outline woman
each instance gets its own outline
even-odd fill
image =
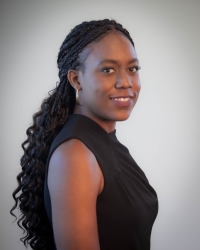
[[[23,226],[28,234],[23,238],[24,244],[29,243],[33,249],[82,250],[119,250],[145,250],[150,249],[150,236],[152,227],[157,214],[158,204],[156,193],[149,183],[145,175],[130,155],[128,149],[117,140],[115,128],[116,121],[127,120],[138,98],[140,90],[140,82],[138,72],[140,68],[133,42],[127,30],[113,20],[106,19],[99,21],[84,22],[73,29],[66,38],[61,46],[57,61],[59,70],[60,83],[49,97],[42,102],[41,110],[33,116],[33,125],[27,129],[28,138],[22,145],[24,153],[21,159],[22,172],[17,177],[19,185],[13,194],[16,203],[11,212],[17,207],[18,202],[23,216],[18,222],[22,221]],[[23,191],[19,197],[15,197],[19,191]]]

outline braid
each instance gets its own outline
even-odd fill
[[[104,20],[98,21],[84,22],[81,24],[76,26],[65,39],[60,49],[60,50],[57,61],[59,69],[60,69],[60,74],[59,76],[65,75],[66,76],[67,71],[71,68],[76,68],[80,66],[80,62],[77,58],[79,54],[87,45],[93,41],[98,41],[98,37],[102,38],[103,33],[104,34],[106,35],[108,31],[115,30],[119,31],[127,37],[133,45],[134,46],[133,40],[132,39],[128,31],[122,27],[122,25],[118,23],[113,20],[106,19]]]
[[[85,56],[83,52],[84,48],[91,43],[99,41],[102,37],[115,30],[120,32],[127,37],[134,46],[134,44],[127,30],[114,20],[104,19],[104,20],[84,22],[72,29],[65,39],[60,48],[57,60],[60,81],[57,87],[49,93],[49,97],[44,100],[41,105],[41,109],[33,115],[33,125],[26,130],[27,139],[21,144],[24,152],[20,162],[22,170],[17,176],[18,186],[13,193],[15,204],[10,213],[17,218],[13,213],[18,205],[22,214],[17,223],[19,227],[26,231],[26,235],[21,240],[25,246],[30,245],[32,249],[52,249],[53,232],[45,211],[43,195],[46,164],[47,159],[51,144],[54,139],[67,121],[69,115],[73,113],[76,101],[75,96],[75,91],[69,82],[67,76],[69,69],[76,69],[84,70],[84,64]],[[21,190],[21,194],[17,195]]]

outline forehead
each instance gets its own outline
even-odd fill
[[[94,63],[100,61],[107,59],[112,59],[116,60],[120,62],[130,61],[132,59],[137,57],[135,49],[129,39],[122,34],[118,32],[112,32],[105,36],[99,41],[96,43],[92,43],[90,46],[90,52],[88,57],[85,62],[86,64],[92,62]]]

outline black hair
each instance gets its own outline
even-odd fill
[[[57,60],[60,81],[56,88],[50,92],[48,97],[44,99],[41,105],[41,109],[33,115],[33,124],[26,131],[27,139],[21,144],[24,152],[20,162],[22,170],[17,177],[18,186],[13,193],[15,204],[10,212],[14,217],[13,211],[19,206],[21,216],[17,222],[18,226],[23,229],[26,235],[20,239],[27,248],[28,243],[32,249],[52,249],[52,229],[45,210],[43,194],[44,188],[44,182],[46,163],[51,143],[67,121],[69,114],[72,114],[76,103],[75,95],[75,91],[69,82],[67,75],[69,69],[80,70],[84,70],[84,60],[88,57],[84,53],[84,49],[93,42],[97,42],[104,36],[113,31],[120,32],[127,37],[134,46],[132,39],[128,31],[120,24],[114,20],[104,19],[104,20],[84,22],[74,27],[65,39],[60,48]]]

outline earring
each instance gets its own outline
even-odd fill
[[[76,101],[78,105],[80,105],[78,91],[79,91],[77,87],[76,92]]]

